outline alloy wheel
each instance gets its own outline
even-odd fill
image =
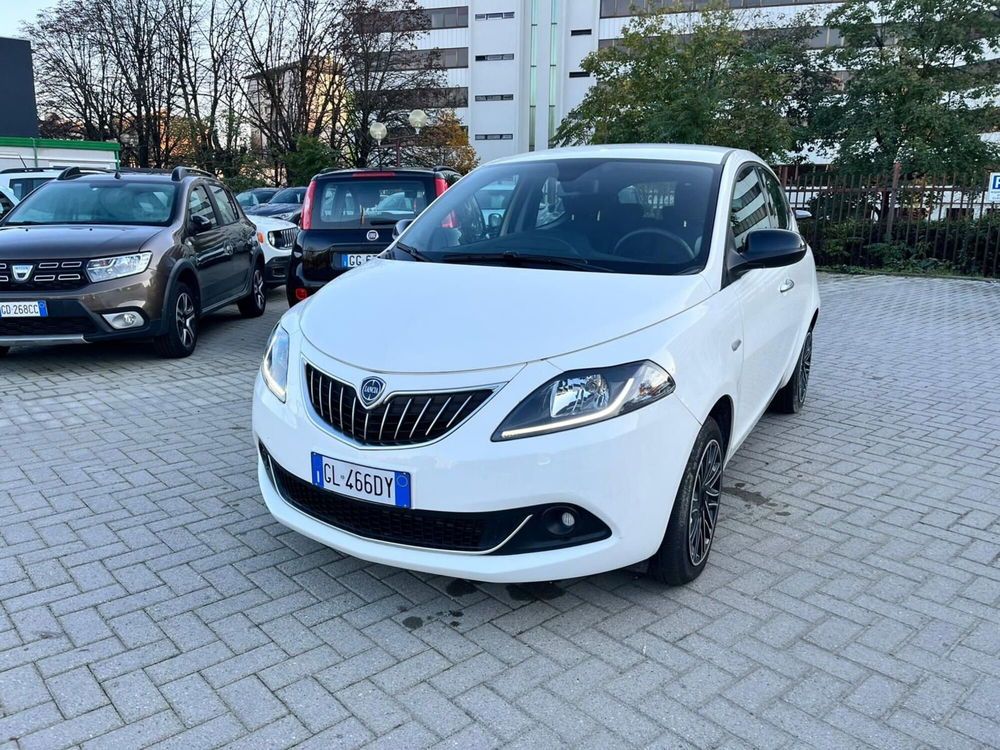
[[[804,343],[799,365],[799,376],[797,382],[796,398],[800,404],[804,403],[806,395],[811,367],[812,339],[811,331],[807,336]]]
[[[176,308],[176,323],[178,336],[183,346],[187,349],[191,348],[194,344],[195,339],[196,311],[194,300],[188,292],[182,291],[178,297]]]
[[[263,309],[265,304],[264,277],[260,269],[255,269],[253,273],[252,283],[254,299],[258,309]]]
[[[707,557],[713,539],[718,516],[721,498],[723,455],[720,443],[713,438],[706,444],[698,463],[690,503],[688,526],[688,553],[691,564],[698,567]]]

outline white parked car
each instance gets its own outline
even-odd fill
[[[263,252],[265,263],[265,283],[271,288],[283,285],[287,280],[290,256],[293,244],[299,230],[297,226],[291,222],[258,215],[247,214],[247,218],[257,227],[257,239]]]
[[[9,168],[0,170],[0,187],[6,188],[20,201],[40,186],[56,178],[64,171],[65,167],[44,168],[40,167],[26,167],[22,168]]]
[[[651,575],[672,585],[690,581],[702,572],[715,539],[725,466],[770,404],[785,412],[799,411],[806,394],[819,300],[813,259],[773,172],[752,153],[724,148],[653,145],[562,149],[499,160],[473,171],[429,206],[378,259],[347,273],[284,315],[271,336],[255,388],[253,426],[259,449],[258,479],[268,508],[277,520],[300,533],[358,558],[421,571],[483,581],[553,580],[587,575],[648,560]],[[485,221],[480,198],[511,184],[499,223]]]

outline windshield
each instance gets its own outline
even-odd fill
[[[49,224],[73,224],[168,225],[172,217],[177,190],[176,185],[163,182],[143,182],[114,180],[90,181],[69,180],[65,181],[54,180],[44,185],[31,194],[10,213],[4,223],[8,225]]]
[[[306,187],[296,187],[294,188],[288,188],[281,190],[274,195],[269,202],[275,204],[302,204],[306,191]]]
[[[278,191],[269,189],[259,189],[242,192],[236,196],[237,201],[242,207],[247,208],[266,203],[270,201],[272,197]]]
[[[403,219],[413,219],[428,205],[431,192],[425,182],[418,179],[404,179],[361,176],[332,180],[319,181],[317,185],[318,193],[312,216],[313,226],[321,228],[351,228],[365,226],[392,225]]]
[[[640,274],[694,274],[704,267],[709,251],[720,169],[711,165],[676,162],[568,158],[544,161],[503,164],[481,168],[461,180],[415,222],[405,234],[399,248],[430,262],[486,263]],[[392,257],[404,257],[398,251]]]

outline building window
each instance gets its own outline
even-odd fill
[[[416,70],[433,67],[444,68],[468,68],[469,56],[467,46],[458,48],[438,48],[426,50],[407,50],[398,52],[393,56],[392,67],[397,70]]]
[[[511,101],[515,98],[513,94],[494,94],[490,95],[475,95],[475,102],[505,101]]]
[[[585,71],[572,71],[568,74],[570,78],[586,78],[590,77],[590,73]]]
[[[490,141],[509,140],[513,140],[513,134],[507,133],[502,134],[479,134],[475,135],[475,141]]]
[[[571,36],[588,36],[592,35],[592,29],[575,29],[571,31]]]
[[[455,6],[451,7],[423,9],[419,11],[392,11],[384,13],[385,21],[380,25],[384,28],[403,30],[424,31],[438,29],[467,27],[469,18],[468,6]]]
[[[490,20],[513,19],[515,15],[514,11],[509,11],[507,12],[479,13],[475,14],[475,20]]]
[[[502,54],[475,55],[475,59],[477,62],[488,61],[493,61],[514,60],[514,53],[506,53]]]
[[[434,109],[467,107],[469,103],[467,87],[442,87],[440,88],[413,89],[386,91],[385,95],[389,102],[392,109],[406,109],[421,108]]]

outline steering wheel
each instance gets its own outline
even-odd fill
[[[658,228],[646,227],[648,228],[640,228],[627,233],[617,242],[611,254],[620,255],[626,255],[619,252],[620,248],[627,242],[638,236],[645,234],[651,234],[663,237],[678,246],[687,257],[683,260],[694,260],[696,256],[695,252],[687,242],[679,236],[666,230]]]

